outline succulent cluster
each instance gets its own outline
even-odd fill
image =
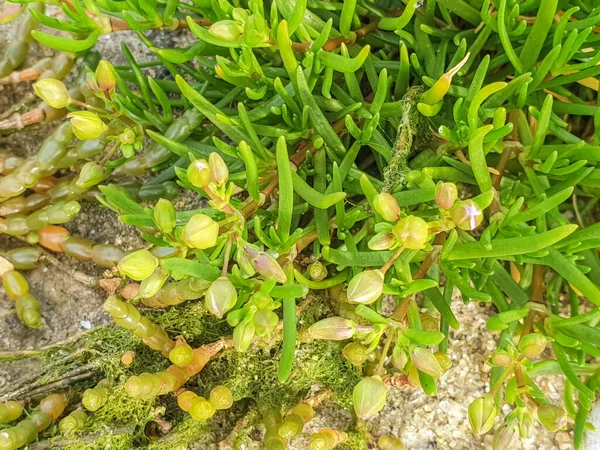
[[[448,352],[450,330],[461,327],[451,302],[490,302],[494,312],[486,327],[500,336],[486,363],[492,367],[488,393],[469,404],[469,419],[474,435],[489,433],[495,426],[494,449],[508,448],[516,437],[530,438],[537,423],[551,431],[573,428],[576,449],[581,447],[588,416],[600,386],[600,276],[598,202],[600,196],[599,7],[591,0],[469,0],[408,0],[405,4],[384,0],[305,1],[197,0],[185,3],[169,0],[62,0],[3,4],[2,21],[20,20],[18,32],[0,60],[0,85],[34,81],[33,89],[43,102],[31,111],[0,120],[0,132],[66,118],[30,157],[3,152],[0,157],[0,232],[28,243],[0,256],[0,277],[20,319],[30,327],[43,326],[44,313],[20,271],[38,267],[45,252],[60,253],[110,269],[104,276],[123,279],[103,305],[117,324],[148,345],[162,370],[151,372],[134,363],[135,373],[125,379],[104,379],[81,394],[84,411],[70,404],[58,427],[73,442],[120,391],[149,406],[176,395],[179,411],[160,419],[178,422],[183,412],[202,423],[238,399],[225,381],[199,397],[196,376],[224,351],[247,353],[253,347],[281,345],[275,356],[280,384],[292,383],[298,345],[315,340],[342,341],[339,350],[362,379],[353,387],[354,431],[384,408],[388,390],[408,385],[435,396],[438,381],[453,366]],[[140,233],[147,246],[129,250],[76,236],[62,226],[77,216],[83,201],[98,202]],[[152,319],[157,312],[193,301],[228,330],[217,339],[192,348],[193,332],[180,337]],[[284,449],[315,414],[307,401],[294,405],[257,405],[264,422],[266,449]],[[53,393],[26,419],[0,431],[0,450],[12,450],[26,445],[64,413],[65,396]],[[124,43],[121,49],[129,64],[117,67],[92,50],[101,35],[131,30],[157,58],[140,65]],[[146,30],[188,30],[197,40],[187,48],[158,48]],[[350,430],[324,429],[310,437],[311,450],[355,445]],[[304,326],[303,316],[311,291],[323,291],[335,312]],[[536,383],[536,375],[564,375],[564,403],[556,406]],[[31,38],[56,51],[56,56],[23,68]],[[20,403],[0,404],[0,422],[15,421],[23,411]],[[203,201],[198,209],[184,209],[176,199],[183,193]],[[380,449],[403,449],[397,437],[382,436]],[[120,360],[128,367],[135,361],[131,348]],[[152,78],[145,69],[160,68],[164,76]]]

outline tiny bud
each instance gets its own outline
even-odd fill
[[[194,161],[189,165],[186,173],[189,181],[193,186],[200,188],[206,187],[212,180],[211,172],[207,161],[203,159],[199,159]]]
[[[216,243],[219,232],[219,225],[208,216],[203,214],[195,214],[186,225],[184,229],[184,241],[187,246],[191,248],[202,249],[212,248]]]
[[[210,393],[210,401],[217,410],[221,410],[228,409],[233,405],[233,396],[231,390],[225,386],[220,385],[213,388]]]
[[[361,366],[367,359],[369,354],[367,347],[357,342],[351,342],[345,346],[342,352],[343,355],[348,361],[357,366]]]
[[[202,397],[197,397],[192,400],[189,412],[191,416],[194,420],[202,421],[206,420],[210,418],[215,414],[216,410],[214,406],[211,402],[206,399]]]
[[[231,281],[226,276],[222,276],[213,282],[206,292],[205,297],[205,306],[211,313],[219,318],[222,318],[224,314],[234,307],[237,301],[238,296],[235,288]]]
[[[435,379],[437,379],[443,375],[444,371],[440,365],[437,359],[433,353],[427,349],[423,347],[416,347],[412,354],[411,358],[415,366],[419,370],[429,375]]]
[[[309,334],[313,339],[336,340],[345,340],[350,338],[355,334],[356,324],[351,320],[340,317],[330,317],[317,322],[310,326],[308,330]]]
[[[98,115],[89,111],[78,111],[67,114],[67,118],[70,119],[73,131],[76,137],[81,140],[90,140],[99,138],[108,128],[106,124],[102,121]]]
[[[444,373],[451,369],[453,364],[452,365],[452,361],[446,354],[439,352],[434,353],[434,354],[440,366],[444,372]]]
[[[422,218],[411,215],[400,220],[393,228],[393,234],[402,246],[407,249],[418,250],[424,248],[428,238],[428,224]]]
[[[494,351],[491,357],[491,362],[497,366],[506,367],[513,363],[513,357],[505,350],[498,348],[494,350]]]
[[[394,222],[398,220],[400,216],[401,211],[399,206],[395,198],[390,194],[386,192],[378,193],[373,200],[373,206],[376,212],[385,220],[389,222]]]
[[[106,173],[102,165],[98,164],[100,163],[90,161],[84,164],[81,169],[77,177],[74,182],[76,187],[83,190],[87,190],[103,181],[106,177]]]
[[[398,370],[403,370],[408,362],[408,356],[405,350],[398,348],[398,350],[394,350],[393,354],[392,355],[392,363],[394,367]]]
[[[274,277],[278,282],[284,284],[287,280],[287,276],[275,258],[271,255],[269,253],[258,250],[254,246],[246,245],[245,250],[252,259],[252,263],[255,270],[265,277]]]
[[[105,60],[101,60],[98,64],[95,74],[96,81],[99,88],[107,94],[111,91],[115,89],[116,85],[116,77],[114,69],[111,63]]]
[[[249,322],[244,321],[235,327],[233,333],[233,340],[234,348],[239,352],[246,352],[248,349],[255,335],[255,328],[254,321],[250,320]]]
[[[135,358],[136,352],[134,351],[129,350],[124,353],[121,358],[121,363],[126,366],[130,366],[133,362]]]
[[[441,210],[446,210],[451,209],[458,197],[458,191],[456,186],[454,183],[446,182],[440,182],[436,188],[436,192],[435,201]]]
[[[537,410],[537,417],[539,422],[547,429],[552,432],[555,432],[563,428],[566,423],[566,412],[564,409],[551,404],[545,404],[540,406]]]
[[[162,198],[158,200],[158,201],[154,209],[154,214],[153,214],[155,223],[160,230],[164,233],[169,233],[175,228],[176,222],[176,212],[172,202],[167,199]]]
[[[531,333],[521,337],[519,342],[518,347],[523,356],[527,357],[529,359],[533,359],[537,357],[542,354],[546,347],[547,340],[543,335],[536,333]]]
[[[68,91],[63,82],[55,79],[45,78],[33,84],[33,88],[37,96],[41,98],[44,102],[53,108],[58,109],[64,108],[70,105],[71,101]]]
[[[366,270],[355,275],[348,284],[347,293],[348,302],[351,303],[362,304],[366,305],[374,303],[381,295],[383,291],[384,281],[384,274],[378,269]]]
[[[399,438],[391,436],[384,435],[379,437],[378,444],[379,450],[405,450],[405,447]]]
[[[224,40],[231,41],[238,39],[243,35],[244,31],[243,25],[235,21],[231,20],[221,20],[211,25],[208,32],[214,36],[220,38]]]
[[[316,281],[320,281],[326,278],[328,274],[327,270],[324,264],[319,261],[316,261],[308,266],[308,272],[312,280]]]
[[[493,450],[503,450],[508,449],[515,448],[516,438],[516,430],[514,426],[504,423],[496,430],[494,434],[493,445]]]
[[[479,435],[484,434],[491,430],[494,424],[495,419],[497,415],[497,408],[492,398],[488,396],[476,398],[469,406],[468,411],[468,417],[472,430],[475,435]]]
[[[227,165],[220,155],[215,152],[210,154],[208,163],[211,175],[212,180],[218,185],[225,183],[229,177],[229,173]]]
[[[397,243],[396,239],[392,233],[384,231],[375,235],[369,240],[368,245],[369,249],[377,251],[383,250],[387,250],[393,247]]]
[[[355,414],[361,419],[367,419],[372,417],[380,411],[385,406],[387,391],[384,384],[379,376],[364,377],[355,387],[353,391],[353,399]]]
[[[277,314],[270,310],[266,309],[261,309],[256,312],[254,318],[254,322],[257,336],[270,336],[273,331],[276,327],[279,321]]]
[[[171,362],[178,367],[183,368],[189,365],[193,361],[194,357],[194,353],[192,348],[182,339],[178,339],[175,346],[169,353],[168,357]]]
[[[483,220],[483,213],[477,204],[471,200],[464,201],[461,201],[454,205],[451,215],[452,222],[454,222],[457,227],[463,230],[471,231],[478,227]]]
[[[126,255],[121,258],[117,266],[120,273],[129,277],[137,281],[145,280],[147,278],[151,276],[158,266],[158,260],[149,250],[142,249]]]
[[[535,425],[534,420],[531,414],[527,411],[525,411],[519,422],[518,427],[520,436],[524,439],[528,439],[532,437],[535,430]]]
[[[437,319],[430,315],[426,314],[422,314],[421,317],[422,329],[425,331],[431,332],[435,332],[439,331],[439,326],[438,319]]]
[[[238,249],[236,253],[236,259],[238,263],[240,268],[243,272],[243,273],[249,277],[253,276],[256,272],[253,265],[251,256],[247,252],[243,250],[241,245],[238,245]]]

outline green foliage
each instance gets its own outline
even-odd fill
[[[214,385],[227,385],[241,405],[268,406],[274,415],[303,399],[312,384],[322,384],[339,404],[366,420],[383,408],[386,392],[400,377],[432,396],[451,363],[447,356],[449,328],[459,329],[462,320],[451,310],[455,287],[463,301],[491,302],[498,312],[487,321],[487,329],[501,334],[491,358],[490,391],[468,408],[475,433],[492,430],[499,407],[512,407],[497,435],[517,429],[527,439],[540,407],[542,426],[554,431],[573,421],[576,448],[581,446],[586,419],[598,390],[600,276],[598,208],[600,181],[598,8],[592,0],[469,2],[460,0],[408,1],[401,14],[391,13],[394,2],[350,0],[330,2],[195,1],[191,4],[151,0],[62,2],[62,16],[46,15],[38,2],[23,10],[20,37],[6,51],[0,64],[1,85],[22,80],[20,73],[9,74],[25,60],[29,36],[56,51],[76,53],[82,61],[81,81],[68,86],[58,80],[68,74],[35,66],[26,76],[43,78],[34,87],[39,97],[69,117],[26,161],[2,155],[0,187],[0,232],[79,259],[96,261],[122,277],[141,281],[141,287],[126,286],[105,305],[120,327],[95,329],[74,346],[42,353],[49,377],[61,377],[80,364],[98,371],[111,382],[108,404],[92,415],[73,448],[88,448],[95,436],[112,449],[149,445],[152,434],[146,427],[156,418],[170,420],[175,429],[152,445],[167,449],[207,436],[209,425],[187,418],[184,393],[178,391],[178,408],[169,394],[145,401],[126,396],[121,388],[128,377],[146,372],[182,381],[177,385],[206,397]],[[74,237],[61,227],[79,212],[80,201],[96,199],[139,233],[149,246],[131,253]],[[90,62],[91,49],[100,36],[130,29],[157,58],[141,65],[126,44],[121,47],[128,64],[115,67],[108,61]],[[564,409],[553,409],[534,381],[540,358],[567,380]],[[184,49],[158,48],[145,31],[157,29],[167,32],[187,27],[199,41]],[[192,364],[175,369],[152,348],[167,356],[179,335],[195,348]],[[203,199],[203,208],[185,211],[174,200],[180,192]],[[358,430],[342,445],[365,448],[368,436]],[[8,254],[1,274],[10,297],[12,264]],[[354,366],[344,358],[343,348],[364,352]],[[126,366],[119,361],[125,350],[136,350],[134,362]],[[57,185],[39,194],[41,181],[57,176]],[[55,119],[47,105],[39,108],[38,121]],[[276,424],[266,424],[268,438],[284,445],[287,441],[270,435]],[[35,30],[37,22],[67,35]],[[384,295],[396,312],[384,316]],[[308,289],[327,290],[326,298],[307,293]],[[102,433],[108,423],[117,427],[114,433]],[[126,182],[123,177],[143,179],[145,184]],[[355,398],[374,400],[352,405],[353,389]],[[150,78],[148,68],[164,75]]]

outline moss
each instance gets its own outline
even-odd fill
[[[356,371],[341,355],[341,346],[337,343],[321,341],[316,341],[309,343],[301,344],[297,347],[292,375],[285,383],[280,383],[277,376],[279,359],[278,348],[267,349],[258,347],[241,354],[231,350],[226,351],[208,365],[194,381],[198,384],[199,393],[208,393],[215,384],[226,384],[232,391],[235,399],[249,398],[272,406],[293,405],[303,396],[313,384],[320,384],[332,391],[337,402],[345,406],[350,405],[353,386],[358,382],[359,377]]]

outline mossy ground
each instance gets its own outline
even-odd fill
[[[284,408],[292,406],[305,397],[314,385],[331,393],[327,399],[347,408],[351,406],[352,387],[359,381],[359,373],[342,357],[340,344],[326,341],[300,342],[297,347],[292,375],[286,382],[280,383],[277,376],[280,347],[280,335],[260,341],[244,354],[228,349],[215,356],[201,372],[186,384],[187,388],[207,397],[211,389],[218,384],[226,385],[232,390],[236,405],[230,410],[221,412],[207,423],[195,422],[178,408],[174,395],[167,395],[148,401],[131,398],[124,393],[122,386],[129,376],[145,372],[158,372],[168,367],[169,361],[147,347],[127,330],[112,326],[102,326],[91,331],[75,342],[47,350],[36,357],[46,369],[41,379],[43,384],[67,378],[78,368],[86,368],[94,374],[92,378],[68,385],[71,409],[76,407],[83,391],[105,377],[113,383],[107,404],[90,416],[85,428],[70,436],[56,435],[56,428],[45,434],[52,444],[74,450],[98,448],[127,449],[149,446],[164,449],[185,447],[191,442],[200,442],[216,432],[221,435],[229,433],[237,420],[255,409],[258,403]],[[164,327],[171,336],[183,335],[194,347],[211,342],[232,333],[225,321],[219,321],[206,312],[201,302],[192,301],[167,310],[145,310],[144,314]],[[300,331],[331,312],[331,306],[326,296],[310,294],[307,307],[302,317]],[[352,448],[364,448],[363,433],[354,433],[349,443]],[[121,363],[121,357],[128,349],[137,352],[133,363],[127,367]],[[158,432],[148,432],[152,428],[159,429],[166,426],[171,431],[163,436]],[[147,434],[158,434],[156,443]],[[255,420],[247,426],[251,429],[259,420]]]

